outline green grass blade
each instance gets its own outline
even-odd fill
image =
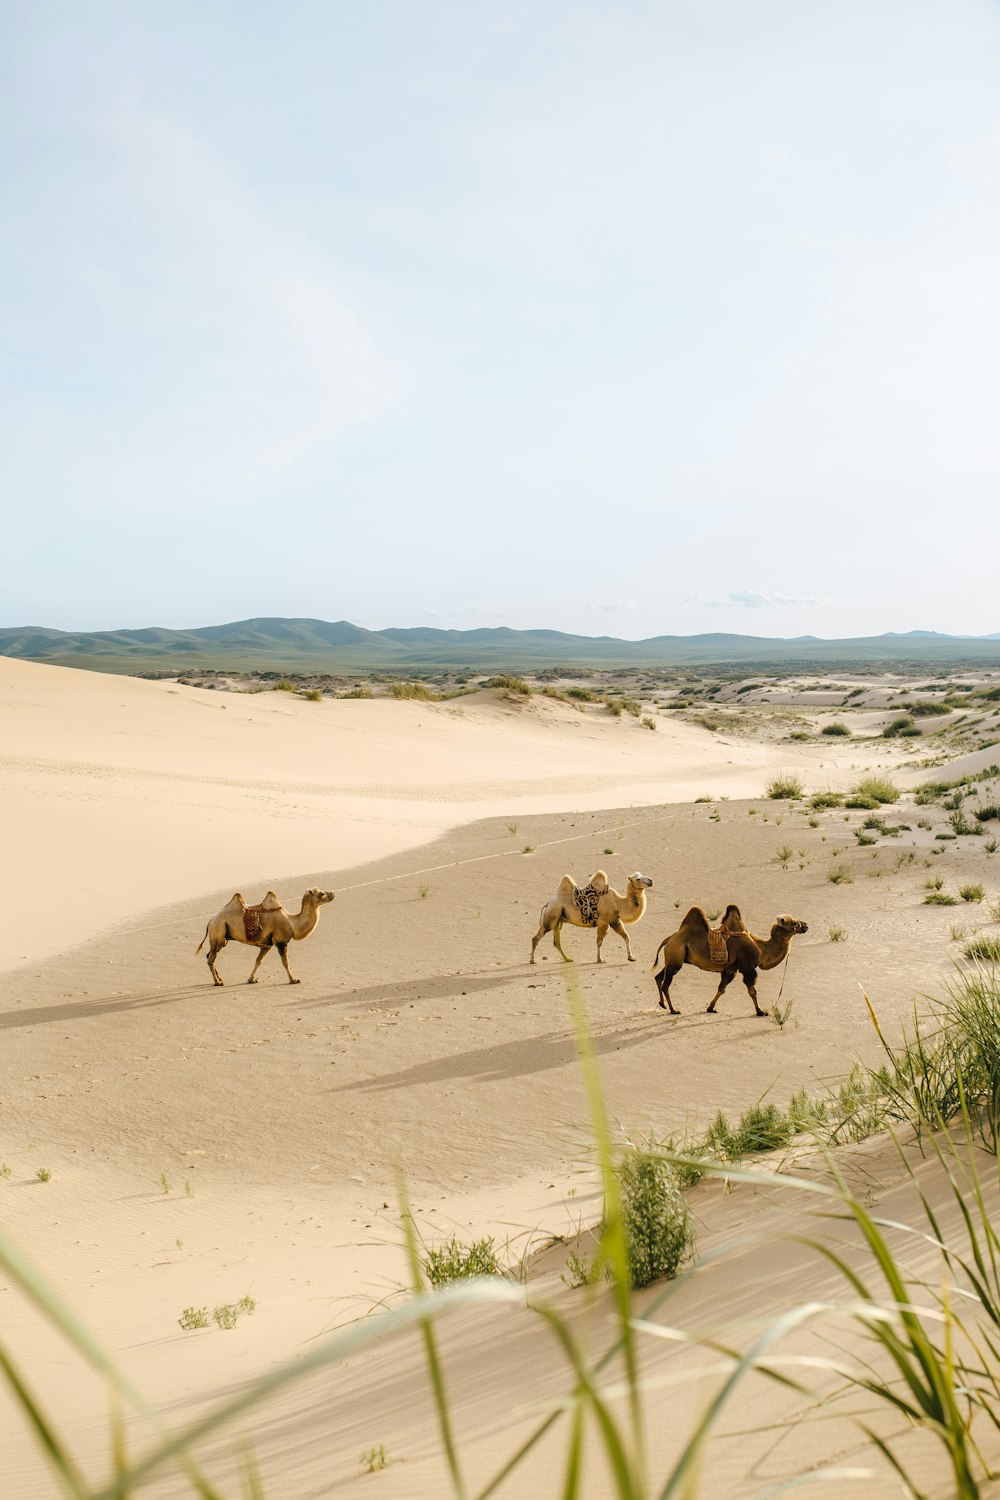
[[[446,1389],[432,1324],[429,1318],[421,1322],[421,1330],[442,1441],[446,1454],[454,1492],[458,1500],[465,1500],[466,1493],[457,1447],[455,1443]],[[401,1175],[397,1181],[406,1251],[415,1290],[419,1293],[425,1290],[417,1235],[404,1182]]]
[[[85,1500],[89,1492],[70,1455],[61,1442],[52,1423],[44,1413],[4,1347],[0,1344],[0,1370],[27,1419],[29,1424],[66,1492],[75,1500]]]

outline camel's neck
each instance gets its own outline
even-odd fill
[[[626,922],[638,921],[642,916],[646,908],[646,891],[643,887],[635,888],[630,884],[621,908],[621,919]]]
[[[761,956],[760,969],[767,970],[776,967],[788,956],[791,938],[791,934],[776,925],[766,940],[755,938]]]
[[[319,909],[313,902],[303,901],[299,914],[289,915],[289,920],[292,926],[294,939],[299,940],[311,934],[318,923]]]

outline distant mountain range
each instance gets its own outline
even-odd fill
[[[608,667],[738,664],[752,670],[774,665],[813,670],[859,665],[1000,666],[1000,632],[980,637],[951,636],[931,631],[893,632],[874,637],[829,640],[806,636],[790,639],[714,633],[686,636],[662,635],[638,641],[576,635],[550,630],[516,630],[503,627],[460,631],[426,627],[370,631],[346,621],[330,622],[309,619],[262,618],[187,630],[157,628],[81,633],[38,627],[0,628],[0,655],[116,673],[205,670],[345,673],[381,670],[404,672],[421,668],[485,670],[555,667]]]

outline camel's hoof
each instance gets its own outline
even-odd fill
[[[628,962],[632,962],[636,961],[635,956],[630,954],[628,956]]]
[[[766,1010],[759,1010],[756,1015],[761,1018],[766,1018],[770,1013]]]
[[[301,982],[299,979],[289,977],[289,984],[298,984]]]
[[[245,982],[249,985],[255,985],[257,982],[256,978],[251,977]]]

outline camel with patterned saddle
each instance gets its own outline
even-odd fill
[[[653,880],[637,871],[628,877],[627,890],[624,895],[610,888],[606,872],[598,870],[585,887],[578,887],[570,875],[564,875],[554,897],[542,908],[539,928],[533,939],[530,962],[535,963],[535,949],[545,933],[552,932],[554,945],[564,961],[572,961],[562,948],[560,937],[561,928],[566,922],[573,926],[596,928],[597,944],[597,963],[602,963],[601,948],[609,929],[613,931],[625,941],[628,961],[635,961],[624,925],[637,922],[646,910],[646,889],[653,886]]]
[[[207,939],[209,943],[207,962],[215,984],[220,987],[223,983],[214,960],[230,940],[257,947],[260,951],[247,984],[255,984],[257,972],[266,954],[272,947],[276,949],[291,984],[298,984],[299,980],[292,976],[287,959],[287,948],[290,941],[302,941],[316,929],[319,916],[319,907],[335,900],[335,893],[312,888],[304,893],[299,913],[288,913],[273,891],[268,891],[260,904],[248,906],[240,892],[236,892],[224,908],[209,920],[204,937],[195,952],[199,954]]]
[[[774,969],[787,958],[792,937],[808,931],[807,923],[786,915],[777,918],[767,938],[752,935],[745,926],[738,907],[732,904],[727,907],[719,928],[713,930],[704,911],[698,906],[692,907],[685,916],[679,929],[660,944],[654,962],[654,970],[663,952],[665,965],[655,975],[660,1005],[672,1014],[681,1014],[672,1005],[669,992],[672,981],[685,963],[722,976],[716,994],[707,1008],[707,1013],[715,1013],[716,1004],[736,974],[740,972],[758,1017],[769,1014],[759,1006],[755,987],[757,971]]]

